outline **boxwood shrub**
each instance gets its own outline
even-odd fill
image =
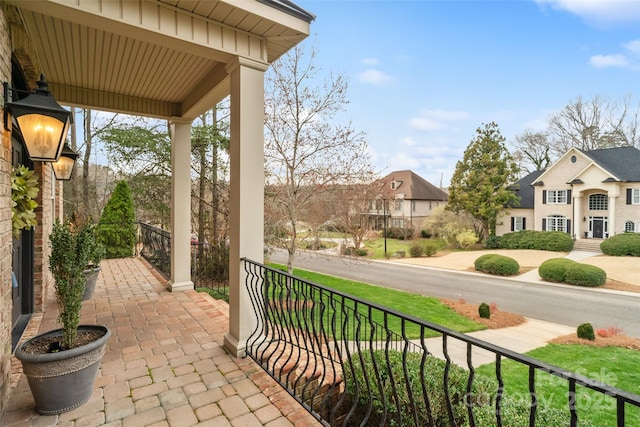
[[[538,273],[542,279],[552,282],[560,282],[580,286],[594,287],[603,285],[606,281],[606,272],[601,268],[587,264],[580,263],[566,258],[554,258],[545,261],[539,266]]]
[[[587,264],[575,263],[575,265],[571,265],[566,269],[565,282],[573,285],[591,287],[595,287],[604,285],[606,281],[606,272],[599,267]]]
[[[542,279],[553,282],[564,282],[566,275],[566,271],[568,267],[576,263],[575,261],[565,258],[553,258],[542,262],[538,269],[538,273]]]
[[[640,233],[625,233],[613,236],[601,243],[600,248],[604,254],[612,256],[640,256]]]
[[[563,252],[569,252],[573,247],[573,240],[569,234],[557,231],[545,231],[524,230],[505,234],[499,240],[499,248],[510,249],[526,249],[543,250]]]
[[[476,259],[474,263],[474,266],[476,270],[491,274],[503,276],[516,275],[519,271],[520,267],[518,263],[515,259],[505,256],[497,254],[485,254]]]

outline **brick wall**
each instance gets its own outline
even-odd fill
[[[12,306],[11,283],[11,216],[10,193],[11,145],[10,133],[5,131],[1,125],[0,182],[0,413],[4,410],[8,399],[10,383],[9,379],[11,358],[11,321]],[[0,7],[0,80],[9,82],[11,74],[11,52],[7,24],[3,7]]]

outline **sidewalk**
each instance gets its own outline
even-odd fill
[[[468,333],[467,335],[519,353],[524,353],[545,345],[551,340],[557,337],[575,333],[575,328],[535,319],[527,318],[525,323],[517,326],[497,329],[489,329]],[[462,367],[467,367],[467,348],[466,343],[456,339],[449,338],[447,344],[448,352],[452,362]],[[489,363],[495,362],[495,353],[473,347],[472,358],[474,367]],[[430,338],[425,340],[430,352],[435,356],[444,359],[442,348],[442,338]]]
[[[254,426],[286,427],[321,425],[264,371],[250,359],[238,359],[227,355],[222,346],[224,334],[228,331],[228,304],[195,291],[169,292],[164,280],[155,275],[140,258],[103,260],[95,297],[83,303],[81,323],[107,325],[112,332],[93,394],[89,401],[79,408],[59,415],[43,416],[34,412],[34,402],[25,377],[20,374],[20,362],[12,358],[13,377],[16,383],[5,413],[0,419],[2,427],[28,427],[45,426],[86,427],[98,426],[121,427]],[[32,335],[55,328],[57,310],[54,299],[50,298],[40,325],[32,327]]]

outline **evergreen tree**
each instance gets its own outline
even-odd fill
[[[109,200],[104,208],[98,224],[98,236],[99,240],[104,246],[106,250],[106,258],[121,258],[133,256],[135,242],[135,215],[129,187],[125,181],[121,181],[116,186]]]
[[[449,199],[447,209],[456,212],[466,212],[478,221],[479,225],[478,234],[484,240],[490,235],[494,235],[498,216],[507,206],[515,206],[518,202],[518,198],[509,187],[517,178],[518,168],[504,143],[505,139],[501,134],[496,123],[492,122],[476,130],[477,135],[464,152],[463,160],[457,162],[454,174],[452,178],[449,190]]]

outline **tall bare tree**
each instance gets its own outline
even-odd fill
[[[545,170],[550,164],[551,160],[550,153],[551,147],[547,132],[535,132],[528,129],[523,133],[516,136],[514,145],[515,151],[513,155],[521,170],[528,173],[539,170]]]
[[[552,141],[552,146],[556,159],[573,146],[583,150],[590,150],[622,146],[633,146],[640,147],[640,135],[638,129],[638,121],[640,110],[640,104],[632,109],[630,96],[625,97],[621,103],[611,101],[596,95],[595,97],[589,100],[584,100],[580,97],[575,98],[558,113],[549,119],[548,132]]]
[[[265,230],[283,230],[268,221],[278,221],[285,227],[287,239],[272,239],[271,243],[282,243],[288,252],[287,269],[292,272],[294,258],[304,225],[301,225],[301,215],[314,199],[337,186],[371,181],[374,174],[364,133],[353,130],[351,122],[340,121],[348,100],[346,96],[348,83],[344,75],[323,77],[313,63],[317,53],[313,48],[307,53],[300,45],[274,63],[266,78],[265,107],[265,168],[268,188],[265,203],[274,205],[265,209],[267,222]],[[275,235],[282,236],[280,232],[271,234],[267,231],[267,240]]]

